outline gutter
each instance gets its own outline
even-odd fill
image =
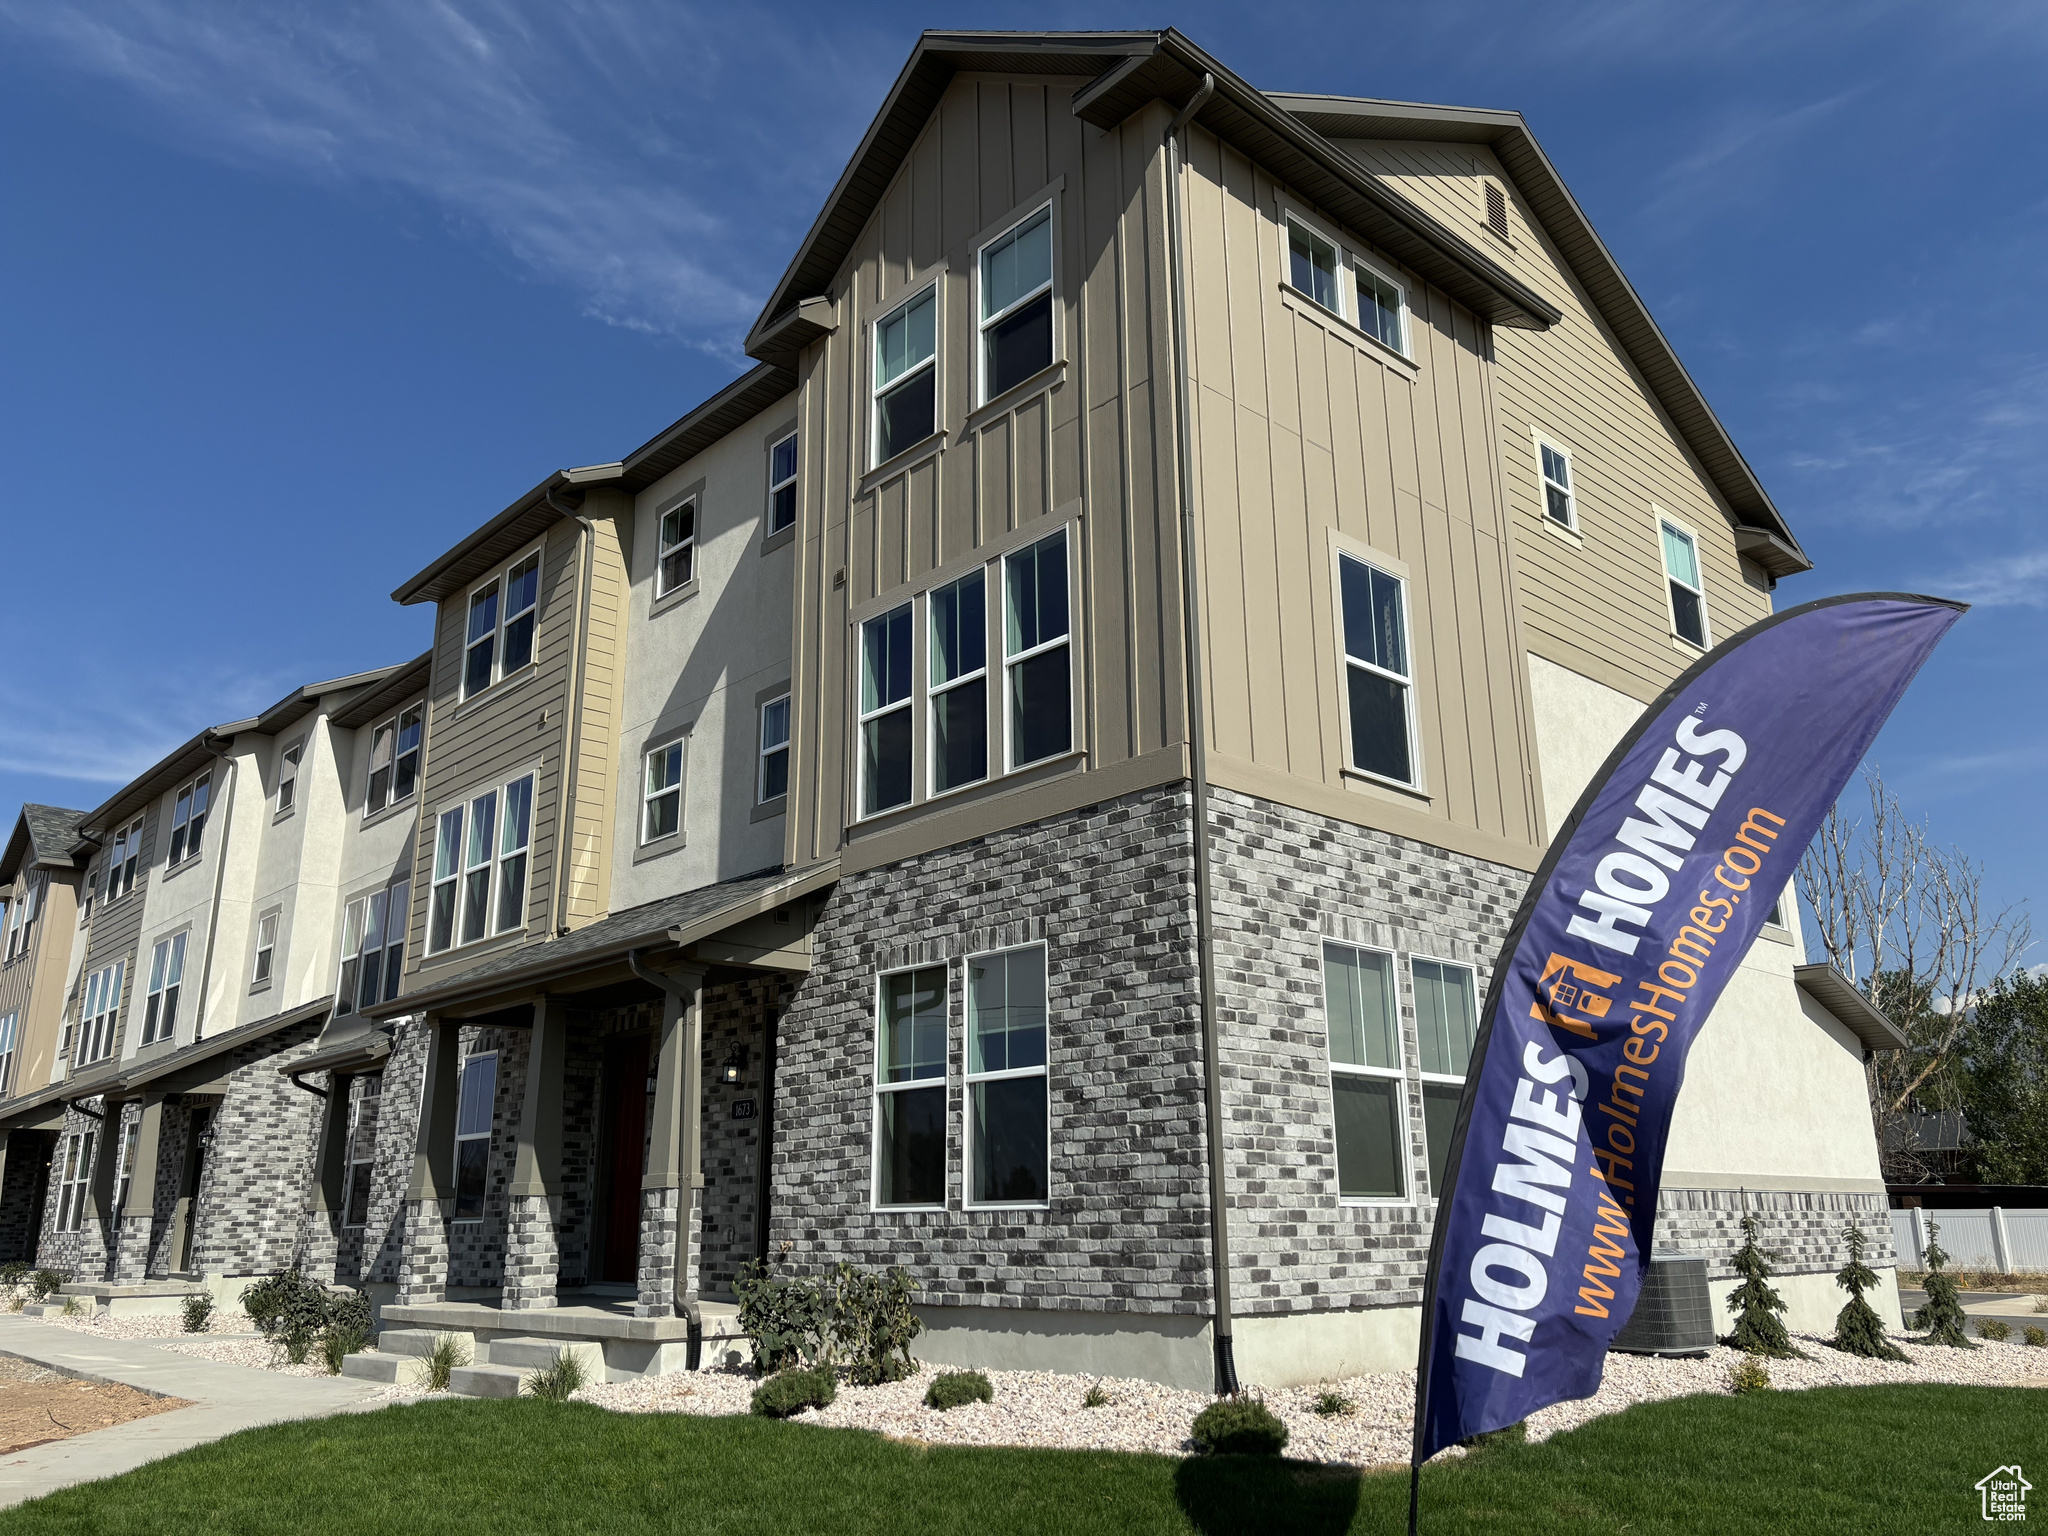
[[[1214,1389],[1217,1395],[1236,1395],[1239,1389],[1235,1370],[1222,1085],[1213,946],[1213,915],[1204,697],[1195,520],[1192,498],[1192,451],[1187,342],[1185,248],[1180,187],[1184,154],[1181,135],[1216,87],[1214,73],[1204,73],[1201,85],[1171,124],[1166,134],[1168,199],[1169,280],[1172,288],[1172,330],[1175,359],[1177,484],[1183,556],[1183,616],[1190,750],[1199,1001],[1203,1045],[1215,1299],[1214,1338]]]
[[[694,1205],[696,1181],[701,1175],[700,1164],[701,1113],[696,1105],[684,1104],[684,1113],[694,1132],[686,1141],[684,1179],[678,1202],[677,1256],[673,1267],[672,1302],[675,1313],[686,1318],[686,1371],[696,1371],[700,1364],[704,1325],[698,1299],[688,1293],[686,1251],[690,1205]],[[646,949],[629,949],[626,958],[634,976],[672,996],[689,1009],[693,1001],[689,993],[669,977],[646,966],[642,958]],[[686,1083],[692,1075],[685,1071]]]
[[[587,618],[584,609],[590,587],[596,535],[593,521],[578,508],[571,509],[558,500],[552,481],[543,488],[543,501],[561,516],[574,519],[582,529],[578,562],[571,634],[570,692],[564,711],[562,734],[563,779],[559,799],[550,929],[558,938],[571,931],[564,917],[574,853],[574,823],[580,739],[575,727],[580,715],[586,657],[584,634]]]

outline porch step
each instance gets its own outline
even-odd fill
[[[452,1337],[471,1360],[476,1358],[475,1336],[471,1331],[416,1329],[387,1329],[377,1336],[377,1349],[386,1354],[425,1357],[431,1354],[439,1340]]]
[[[496,1365],[477,1365],[457,1368],[451,1372],[449,1389],[456,1394],[478,1397],[512,1398],[520,1395],[521,1385],[528,1372],[512,1366]]]
[[[582,1362],[586,1381],[596,1382],[604,1380],[605,1364],[603,1346],[595,1341],[550,1339],[538,1337],[504,1337],[490,1340],[484,1348],[488,1365],[533,1370],[551,1368],[562,1355],[573,1355]]]
[[[413,1384],[413,1380],[424,1372],[417,1357],[385,1354],[356,1353],[344,1357],[341,1373],[344,1377],[388,1385]]]
[[[23,1308],[23,1315],[39,1318],[65,1314],[66,1309],[64,1301],[47,1301],[40,1303],[31,1303]],[[96,1308],[91,1298],[74,1298],[72,1300],[74,1314],[91,1315]]]

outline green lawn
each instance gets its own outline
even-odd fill
[[[72,1532],[106,1536],[459,1532],[520,1533],[896,1533],[962,1536],[1071,1532],[1323,1535],[1398,1532],[1405,1516],[1406,1474],[1355,1475],[1300,1463],[1042,1451],[917,1448],[862,1433],[752,1420],[630,1415],[532,1401],[427,1403],[247,1432],[102,1483],[66,1491],[0,1516],[0,1533]],[[2038,1390],[1910,1386],[1700,1397],[1646,1405],[1537,1446],[1504,1445],[1424,1473],[1423,1531],[1506,1533],[1935,1531],[1979,1526],[1975,1481],[2004,1462],[2048,1460],[2048,1395]]]

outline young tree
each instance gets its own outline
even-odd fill
[[[1961,1099],[1977,1144],[1970,1156],[1976,1178],[1988,1184],[2048,1184],[2048,977],[2020,971],[1994,982],[1976,1001],[1959,1069]]]
[[[1759,1246],[1759,1224],[1754,1213],[1745,1212],[1740,1223],[1745,1240],[1732,1263],[1744,1280],[1729,1296],[1729,1308],[1735,1315],[1735,1328],[1727,1343],[1750,1354],[1782,1358],[1805,1358],[1791,1343],[1787,1330],[1776,1314],[1787,1310],[1786,1304],[1769,1282],[1773,1272],[1768,1254]]]
[[[1939,1223],[1928,1222],[1929,1238],[1926,1256],[1928,1271],[1924,1284],[1927,1301],[1913,1314],[1912,1327],[1926,1331],[1927,1337],[1919,1342],[1967,1349],[1978,1347],[1965,1335],[1965,1317],[1958,1295],[1956,1279],[1944,1270],[1950,1256],[1938,1245]]]
[[[1845,1226],[1842,1236],[1848,1248],[1848,1260],[1837,1276],[1837,1284],[1849,1292],[1850,1300],[1838,1313],[1834,1347],[1854,1355],[1903,1363],[1907,1358],[1885,1334],[1882,1320],[1863,1298],[1863,1292],[1877,1284],[1877,1275],[1863,1261],[1867,1239],[1858,1226],[1852,1222]]]

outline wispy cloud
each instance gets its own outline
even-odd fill
[[[173,669],[140,668],[125,675],[95,677],[39,671],[31,688],[9,680],[0,683],[0,771],[78,787],[71,800],[88,807],[150,766],[204,726],[245,717],[275,702],[294,684],[282,674],[182,667]]]
[[[1982,561],[1943,577],[1938,585],[1943,593],[1980,606],[2048,607],[2048,550],[2035,550],[1993,561]]]

